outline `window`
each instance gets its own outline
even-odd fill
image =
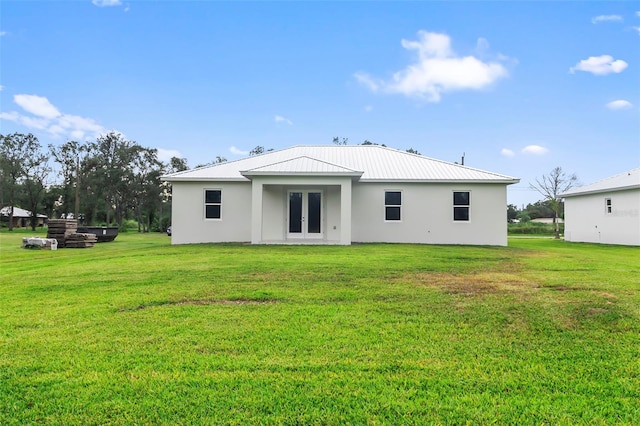
[[[385,191],[385,221],[401,221],[401,209],[402,195],[400,191]]]
[[[221,190],[205,190],[205,219],[221,219]]]
[[[612,202],[611,198],[606,198],[605,201],[605,210],[606,214],[611,214],[612,212]]]
[[[467,191],[463,192],[453,192],[453,215],[454,221],[470,221],[470,192]]]

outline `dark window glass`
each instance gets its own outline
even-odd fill
[[[289,233],[302,233],[302,193],[297,192],[293,192],[289,194]]]
[[[206,218],[209,219],[220,219],[221,207],[219,204],[213,204],[211,205],[206,205]]]
[[[210,203],[216,203],[220,204],[221,202],[221,190],[206,190],[205,193],[205,203],[209,204]]]
[[[456,205],[470,205],[470,196],[469,192],[454,192],[453,195],[453,204]]]
[[[469,207],[454,207],[454,221],[469,221]]]
[[[307,233],[320,233],[321,225],[321,193],[313,193],[309,192],[308,195],[308,210]]]
[[[385,210],[385,220],[390,221],[398,221],[401,219],[400,216],[400,207],[386,207]]]
[[[389,191],[385,192],[385,205],[401,205],[401,192],[394,192]]]

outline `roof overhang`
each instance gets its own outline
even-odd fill
[[[591,190],[570,192],[559,194],[559,197],[564,198],[568,198],[576,196],[589,195],[595,194],[616,192],[636,189],[640,189],[640,185],[636,184],[616,187],[595,189]]]
[[[241,175],[250,178],[260,176],[267,176],[271,177],[276,176],[301,177],[349,177],[353,179],[358,179],[362,176],[364,172],[354,170],[338,165],[305,156],[301,156],[288,160],[274,163],[248,170],[240,171]]]

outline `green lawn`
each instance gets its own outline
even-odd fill
[[[19,248],[24,233],[0,232],[0,424],[125,424],[534,424],[640,424],[640,248],[565,243],[547,238],[512,238],[507,248],[369,244],[344,247],[211,245],[171,246],[166,235],[126,233],[90,249],[30,250]]]

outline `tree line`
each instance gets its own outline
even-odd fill
[[[110,132],[91,142],[68,141],[60,146],[50,145],[45,149],[33,134],[14,133],[0,136],[0,205],[9,207],[9,230],[13,228],[13,207],[20,207],[32,212],[31,226],[35,231],[37,214],[42,211],[50,218],[77,218],[81,223],[123,226],[124,219],[136,219],[140,231],[162,230],[167,226],[170,212],[170,187],[160,181],[160,176],[187,169],[186,159],[174,157],[167,163],[160,162],[156,149],[147,148],[125,138],[120,132]],[[56,164],[57,173],[53,172]]]

